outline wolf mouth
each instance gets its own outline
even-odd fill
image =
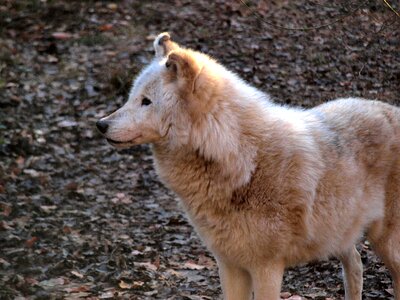
[[[118,141],[107,138],[107,141],[110,143],[117,144],[121,144],[126,143],[128,142]]]
[[[110,143],[115,144],[125,144],[135,142],[133,141],[140,137],[143,135],[139,135],[134,138],[128,141],[118,141],[108,138],[105,139]]]

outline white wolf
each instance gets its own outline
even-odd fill
[[[365,231],[376,252],[383,260],[392,274],[396,299],[400,300],[400,109],[380,102],[357,99],[340,99],[306,110],[281,107],[271,102],[268,96],[249,85],[205,54],[181,47],[172,41],[167,33],[161,33],[155,41],[155,59],[140,74],[135,81],[126,104],[114,113],[98,121],[97,126],[112,146],[127,147],[143,143],[151,143],[157,172],[164,183],[178,194],[193,225],[218,262],[224,297],[230,300],[249,300],[253,294],[256,300],[278,300],[285,267],[331,256],[337,256],[343,264],[346,300],[360,300],[362,291],[362,263],[355,245]]]

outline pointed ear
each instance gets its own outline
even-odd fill
[[[172,50],[180,48],[179,47],[179,45],[173,42],[168,32],[163,32],[165,33],[160,33],[154,41],[153,45],[155,50],[155,56],[161,58],[167,56]]]
[[[175,85],[177,93],[184,104],[193,120],[197,120],[201,116],[209,112],[215,104],[218,98],[212,96],[215,91],[215,87],[218,83],[218,80],[208,73],[206,67],[205,62],[200,58],[196,56],[193,51],[185,49],[179,49],[171,52],[168,56],[166,64],[167,71],[165,76],[166,81]]]
[[[184,93],[186,97],[195,92],[195,83],[201,72],[202,68],[201,64],[198,62],[190,51],[183,49],[179,49],[173,51],[169,54],[165,65],[167,69],[167,77],[169,82],[175,81],[177,82],[179,90]]]

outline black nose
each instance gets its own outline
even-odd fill
[[[105,121],[100,120],[96,122],[96,125],[99,131],[103,134],[105,134],[108,128],[108,123]]]

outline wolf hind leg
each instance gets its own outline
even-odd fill
[[[338,256],[338,257],[342,264],[343,268],[344,281],[345,293],[345,300],[362,300],[363,276],[363,267],[360,255],[355,246],[353,247]]]
[[[377,238],[374,234],[370,234],[369,238],[376,254],[380,257],[391,274],[394,288],[395,300],[400,300],[400,222],[397,218],[394,225],[392,222],[389,226],[382,226],[382,223],[374,225],[379,228],[382,233]]]

